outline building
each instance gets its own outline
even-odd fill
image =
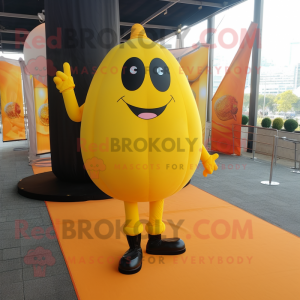
[[[279,94],[288,90],[293,90],[295,85],[295,69],[292,67],[262,67],[260,77],[260,90],[259,90],[261,94]]]
[[[296,64],[300,63],[300,42],[293,42],[291,43],[290,44],[290,58],[289,62],[290,66],[294,66]]]
[[[300,63],[299,63],[295,66],[294,73],[294,88],[297,89],[300,85]]]

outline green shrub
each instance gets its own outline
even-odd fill
[[[268,117],[267,117],[263,119],[261,123],[261,126],[265,128],[270,128],[270,127],[272,123],[271,119]]]
[[[288,132],[292,132],[296,130],[294,129],[297,129],[299,125],[298,126],[298,122],[292,119],[289,119],[284,122],[284,127]]]
[[[244,115],[242,115],[242,125],[247,125],[249,120],[248,116]]]
[[[273,128],[279,130],[281,130],[283,126],[283,122],[284,123],[282,118],[276,118],[273,120],[272,127]]]

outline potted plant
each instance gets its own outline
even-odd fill
[[[270,128],[272,123],[271,119],[268,117],[267,117],[263,119],[261,123],[261,126],[265,128]]]
[[[299,125],[297,121],[293,119],[289,119],[284,122],[284,127],[286,131],[290,132],[294,132],[295,130],[296,129],[297,129]]]
[[[281,130],[284,124],[283,119],[278,117],[277,119],[276,117],[273,121],[272,126],[273,129]]]

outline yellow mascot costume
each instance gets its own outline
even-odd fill
[[[126,217],[124,229],[129,245],[129,249],[120,260],[119,271],[124,274],[133,274],[140,271],[142,264],[141,233],[144,227],[139,220],[138,202],[149,202],[150,214],[146,229],[149,238],[146,249],[147,253],[154,255],[177,255],[185,252],[185,243],[179,238],[160,239],[166,225],[162,221],[164,199],[180,190],[188,183],[196,169],[201,157],[204,168],[203,175],[211,174],[217,167],[215,161],[219,155],[210,155],[202,144],[202,133],[200,120],[193,94],[186,77],[173,55],[165,48],[149,39],[141,25],[136,24],[132,27],[130,40],[113,48],[105,57],[94,76],[88,92],[85,104],[79,107],[74,92],[75,87],[68,62],[64,64],[64,72],[58,71],[54,80],[58,90],[62,93],[68,115],[75,122],[81,122],[81,150],[84,163],[95,168],[89,174],[94,183],[104,192],[113,197],[124,201]]]

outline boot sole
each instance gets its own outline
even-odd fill
[[[118,268],[120,269],[118,269],[120,273],[127,275],[130,275],[138,273],[141,269],[142,268],[142,264],[141,263],[140,267],[136,268],[138,269],[129,270],[125,270]]]
[[[171,252],[154,252],[147,250],[146,251],[147,254],[156,255],[178,255],[182,254],[186,252],[186,248],[183,249],[175,252],[169,251]]]

